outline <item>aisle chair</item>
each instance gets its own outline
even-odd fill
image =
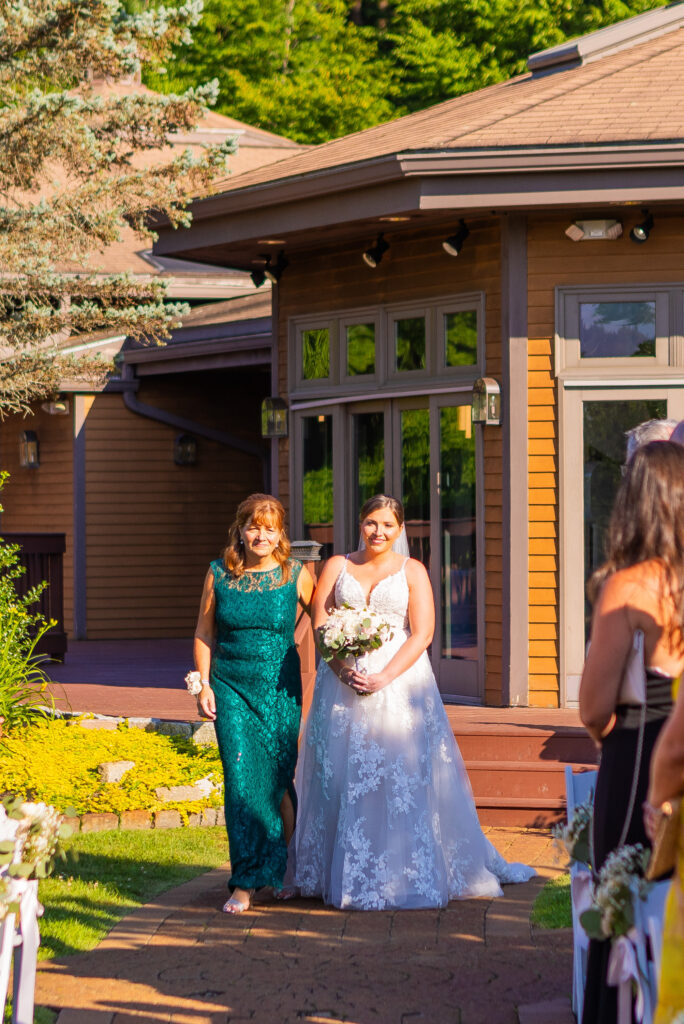
[[[570,868],[571,888],[571,901],[573,936],[573,975],[572,1008],[578,1020],[581,1020],[586,976],[586,967],[588,947],[588,938],[578,918],[585,906],[577,907],[577,898],[579,893],[591,885],[591,871],[584,865],[573,863]],[[572,766],[566,765],[565,770],[566,804],[568,821],[577,806],[585,801],[595,789],[598,771],[573,772]]]
[[[658,983],[662,950],[662,938],[666,900],[671,882],[669,880],[654,883],[646,899],[635,900],[634,921],[636,957],[644,994],[644,1012],[642,1024],[652,1024],[657,1002]]]

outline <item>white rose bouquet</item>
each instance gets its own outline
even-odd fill
[[[557,824],[551,829],[555,844],[565,850],[571,861],[591,866],[590,835],[590,827],[593,814],[593,793],[583,803],[576,806],[572,815],[566,824]]]
[[[581,914],[580,921],[588,937],[598,939],[617,938],[628,933],[634,924],[634,899],[644,897],[651,885],[643,877],[650,853],[640,844],[620,847],[609,855],[600,871],[594,889],[592,907]]]
[[[385,640],[391,639],[393,635],[391,625],[379,615],[365,608],[361,609],[342,607],[334,610],[319,631],[318,646],[323,658],[328,662],[336,658],[343,660],[349,657],[356,658],[379,648]]]

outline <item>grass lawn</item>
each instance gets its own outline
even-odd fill
[[[538,927],[553,929],[572,927],[570,888],[570,874],[563,874],[549,880],[536,898],[531,915],[531,923]]]
[[[39,959],[67,956],[92,949],[128,912],[149,901],[164,891],[228,861],[228,844],[224,828],[186,828],[172,830],[136,831],[116,831],[77,834],[64,843],[69,858],[52,877],[39,883],[39,897],[46,910],[40,922],[41,941]],[[54,1024],[59,1014],[45,1007],[36,1007],[34,1024]],[[12,1007],[7,1005],[3,1024],[10,1024]]]

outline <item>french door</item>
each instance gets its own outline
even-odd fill
[[[562,436],[561,488],[560,497],[561,521],[560,545],[561,559],[561,698],[563,704],[576,705],[585,652],[591,626],[591,609],[586,598],[586,583],[593,572],[605,559],[605,537],[626,454],[626,431],[647,420],[669,418],[684,419],[684,389],[664,386],[602,387],[598,384],[594,387],[566,385],[561,394],[560,408]]]
[[[366,499],[382,491],[401,498],[405,508],[407,533],[411,555],[424,563],[432,583],[436,612],[436,627],[430,654],[438,684],[445,699],[479,703],[483,694],[482,622],[483,614],[482,546],[478,463],[481,455],[471,420],[470,390],[462,394],[436,395],[351,404],[340,411],[343,439],[344,465],[337,466],[335,508],[344,509],[346,550],[358,547],[358,511]]]

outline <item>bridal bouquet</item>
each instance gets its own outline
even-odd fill
[[[591,865],[590,840],[590,829],[593,812],[593,793],[587,800],[576,806],[572,815],[566,824],[555,825],[552,829],[555,844],[565,850],[572,862]]]
[[[589,937],[598,939],[617,938],[628,933],[634,924],[634,898],[643,898],[651,885],[643,877],[650,853],[640,844],[620,847],[609,855],[599,873],[594,890],[591,908],[582,913],[580,919],[582,926]]]
[[[355,658],[379,648],[385,640],[391,639],[393,634],[390,624],[379,615],[367,609],[357,609],[349,607],[342,607],[334,610],[319,631],[318,646],[325,661],[329,662],[335,658],[342,660],[351,656]]]

